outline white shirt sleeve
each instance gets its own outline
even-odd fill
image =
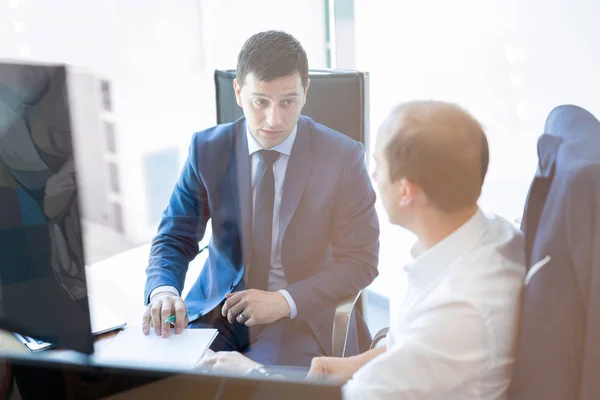
[[[280,292],[285,298],[289,305],[290,309],[290,319],[294,319],[297,315],[297,308],[295,302],[287,290],[281,289],[283,290],[279,290],[279,294]]]
[[[163,285],[165,286],[159,286],[154,289],[150,294],[150,301],[152,301],[153,296],[159,293],[166,292],[168,292],[173,294],[177,296],[180,296],[179,292],[175,287],[171,286]]]
[[[486,339],[484,322],[479,313],[471,304],[455,302],[438,307],[433,307],[410,322],[404,337],[395,337],[393,346],[361,368],[343,388],[344,399],[401,399],[413,400],[445,398],[483,368],[489,348]]]

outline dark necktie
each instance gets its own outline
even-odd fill
[[[280,152],[269,150],[260,150],[258,154],[259,159],[257,180],[255,184],[256,190],[252,231],[252,254],[249,272],[247,288],[251,288],[263,290],[267,290],[269,273],[271,265],[272,231],[275,187],[273,165],[279,156]]]

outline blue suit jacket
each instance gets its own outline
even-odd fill
[[[546,123],[545,130],[538,143],[539,167],[528,196],[523,222],[529,266],[549,256],[551,261],[532,275],[524,293],[518,350],[509,397],[516,400],[545,399],[600,399],[600,381],[597,376],[600,366],[600,307],[600,270],[600,122],[586,110],[575,106],[562,106],[553,110]]]
[[[354,294],[371,283],[377,274],[379,226],[374,206],[375,195],[364,164],[364,148],[361,144],[306,117],[301,115],[286,173],[280,213],[281,257],[288,284],[287,290],[297,305],[297,321],[307,321],[326,349],[331,348],[331,333],[335,306],[342,297]],[[212,231],[208,259],[185,301],[193,320],[215,308],[229,292],[244,289],[244,266],[249,265],[251,232],[250,160],[245,129],[245,118],[232,123],[220,125],[194,134],[190,148],[189,155],[153,242],[147,272],[146,303],[152,290],[161,285],[172,285],[181,292],[189,262],[198,254],[198,243],[203,237],[208,220],[212,219]]]

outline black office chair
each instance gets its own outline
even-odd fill
[[[369,154],[369,88],[368,73],[349,70],[327,70],[309,70],[310,86],[302,114],[310,117],[317,122],[327,126],[360,142],[365,146],[365,154]],[[216,92],[217,118],[217,124],[233,122],[243,115],[242,109],[237,105],[233,85],[236,74],[235,70],[216,70],[214,74]],[[354,308],[364,316],[363,297],[360,292],[355,295],[342,300],[337,307],[334,322],[332,338],[333,356],[344,357]]]

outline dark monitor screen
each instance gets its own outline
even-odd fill
[[[67,67],[58,65],[43,65],[0,62],[0,328],[15,331],[51,342],[62,348],[71,349],[89,354],[93,352],[93,339],[91,334],[82,237],[68,98]]]

